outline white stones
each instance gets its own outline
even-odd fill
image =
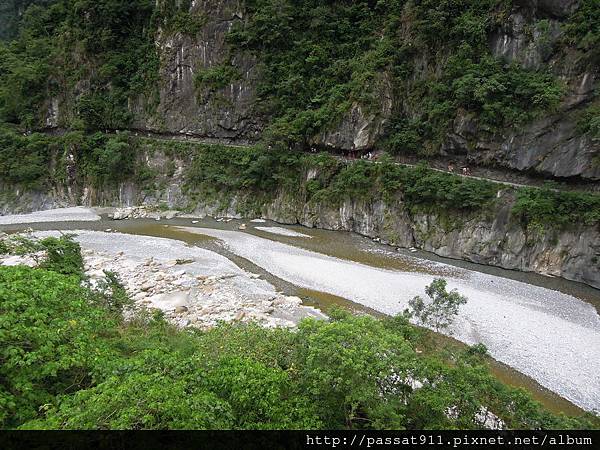
[[[191,223],[193,224],[197,224],[200,222],[197,220],[192,220]]]
[[[283,296],[275,299],[272,303],[273,307],[286,308],[292,308],[300,306],[303,300],[298,297],[294,296]]]
[[[152,208],[141,206],[139,207],[135,207],[117,208],[113,213],[108,216],[115,220],[125,220],[143,218],[148,218],[153,219],[159,221],[161,220],[161,212],[153,211]],[[164,214],[165,219],[169,220],[174,218],[178,215],[178,211],[166,211]]]
[[[249,222],[253,223],[266,223],[266,220],[259,218],[255,219],[254,219]]]
[[[277,295],[274,288],[256,274],[245,272],[223,257],[207,250],[190,247],[178,241],[122,234],[78,230],[75,234],[82,247],[85,271],[89,278],[91,289],[99,288],[106,277],[104,271],[116,273],[136,308],[162,311],[168,321],[179,327],[189,326],[206,329],[216,326],[219,322],[230,322],[234,320],[245,322],[255,322],[265,327],[294,327],[303,317],[314,316],[312,308],[303,307],[299,298],[293,296],[291,301],[282,295]],[[35,237],[44,237],[59,234],[56,232],[36,232]],[[279,306],[274,305],[271,299],[282,298]],[[22,263],[22,258],[14,258],[14,263]],[[0,256],[0,264],[9,258]]]
[[[79,222],[88,221],[97,221],[101,219],[93,210],[82,207],[71,207],[69,208],[61,208],[50,210],[42,211],[26,214],[0,216],[0,225],[13,224],[59,222],[64,222],[75,221]]]
[[[129,218],[133,211],[133,209],[131,208],[122,208],[115,210],[110,217],[114,220],[123,220]]]
[[[247,229],[247,225],[245,223],[241,223],[243,224],[239,225],[238,230],[239,230],[243,231]]]
[[[37,267],[37,261],[30,256],[26,255],[20,256],[22,255],[15,255],[4,258],[0,261],[0,265],[7,266],[17,266],[22,265],[30,267]]]

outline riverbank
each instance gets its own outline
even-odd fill
[[[423,167],[396,166],[390,158],[377,164],[360,161],[346,163],[326,154],[306,154],[294,152],[272,152],[260,147],[238,148],[189,142],[175,142],[123,136],[118,140],[136,155],[130,176],[99,184],[87,175],[84,161],[75,160],[70,169],[75,175],[66,183],[64,174],[52,172],[42,188],[24,189],[16,185],[0,185],[0,211],[5,214],[18,213],[68,205],[86,205],[90,207],[144,207],[153,214],[175,210],[199,216],[222,216],[252,219],[258,217],[286,224],[297,224],[321,229],[351,231],[404,248],[415,248],[444,257],[507,269],[559,277],[600,288],[600,195],[511,186],[443,173]]]
[[[81,244],[85,267],[85,273],[94,287],[106,279],[105,270],[117,275],[136,307],[162,311],[170,322],[180,327],[210,328],[221,322],[254,322],[266,327],[293,327],[302,319],[308,317],[325,318],[323,314],[315,308],[303,306],[299,298],[280,294],[268,283],[255,274],[246,272],[222,256],[210,251],[190,246],[175,240],[123,234],[76,230],[73,237]],[[35,266],[35,259],[25,256],[0,256],[0,265],[24,265]],[[60,236],[60,232],[49,231],[25,234],[34,238]]]
[[[514,281],[469,271],[454,269],[454,273],[440,264],[431,263],[427,273],[444,272],[450,288],[455,288],[469,298],[469,303],[462,308],[459,317],[449,332],[457,339],[470,345],[484,343],[494,358],[511,366],[586,409],[600,409],[600,317],[593,306],[568,295]],[[421,270],[411,272],[376,268],[316,253],[241,232],[191,227],[186,227],[185,232],[205,235],[222,240],[229,250],[293,284],[342,297],[389,315],[401,313],[408,305],[408,301],[416,295],[422,295],[425,287],[436,275],[423,274]]]
[[[104,244],[94,247],[99,251],[106,251],[105,245],[122,246],[120,234],[166,237],[216,252],[226,261],[232,261],[244,271],[257,274],[288,296],[305,296],[303,292],[316,299],[315,307],[327,309],[330,299],[337,305],[346,303],[351,310],[358,306],[370,311],[394,314],[403,310],[408,299],[415,295],[422,295],[424,287],[435,277],[442,277],[472,300],[463,310],[454,330],[454,337],[468,344],[484,342],[494,358],[511,366],[586,409],[596,408],[600,382],[595,374],[600,355],[595,354],[600,326],[595,304],[599,293],[590,288],[580,294],[575,285],[572,291],[557,280],[531,276],[532,280],[527,283],[473,271],[478,267],[463,268],[426,260],[421,253],[404,254],[384,245],[352,234],[284,226],[262,221],[220,220],[199,219],[188,216],[159,221],[152,218],[80,223],[49,223],[36,225],[36,229],[47,230],[62,229],[67,233],[88,227],[103,236]],[[142,271],[153,270],[154,266],[144,266],[150,256],[145,249],[154,246],[151,240],[148,245],[130,246],[139,256]],[[164,254],[164,263],[173,263],[175,250],[177,259],[186,259],[186,248],[178,248]],[[171,304],[164,310],[171,315],[177,305]],[[108,226],[121,233],[102,233]],[[172,319],[184,322],[188,317],[174,315]],[[585,303],[572,295],[581,296],[592,303]],[[541,286],[564,290],[567,295]],[[225,314],[228,320],[235,319],[235,314]],[[242,233],[238,230],[242,223],[246,224]],[[176,272],[186,265],[172,267]],[[154,292],[142,294],[153,298]],[[102,213],[115,213],[112,209]]]

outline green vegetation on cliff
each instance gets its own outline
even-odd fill
[[[173,142],[138,138],[128,133],[112,135],[75,132],[53,137],[36,133],[24,136],[8,128],[0,128],[0,168],[6,175],[5,182],[31,189],[63,188],[67,185],[113,188],[124,181],[133,181],[142,187],[153,188],[158,172],[147,165],[146,156],[161,151],[169,158],[177,158],[188,162],[184,175],[184,189],[191,199],[205,204],[222,202],[224,209],[235,196],[242,202],[237,205],[241,213],[260,214],[261,208],[283,192],[293,196],[301,203],[307,202],[326,205],[340,205],[346,201],[383,201],[391,205],[404,204],[409,210],[459,216],[466,214],[486,214],[493,210],[499,189],[514,190],[516,199],[512,207],[513,215],[527,224],[533,223],[547,227],[573,227],[579,224],[592,225],[600,223],[600,195],[595,193],[560,191],[550,188],[511,188],[492,182],[435,171],[424,165],[413,167],[396,164],[392,158],[385,155],[376,162],[361,160],[348,163],[325,153],[315,154],[272,149],[268,150],[262,146],[240,147]],[[165,168],[164,175],[171,177],[174,169]]]
[[[141,155],[137,144],[127,132],[117,135],[107,135],[102,133],[86,134],[82,132],[72,132],[59,136],[50,136],[38,133],[23,136],[10,128],[0,128],[0,170],[6,175],[3,181],[30,189],[46,190],[54,186],[75,185],[81,184],[96,187],[110,187],[127,180],[133,180],[143,184],[149,181],[154,175],[147,166],[139,161]]]
[[[125,292],[114,282],[110,289],[92,290],[83,284],[81,274],[66,275],[62,268],[71,266],[73,243],[68,237],[47,244],[52,248],[70,249],[67,260],[53,259],[53,265],[38,269],[23,267],[0,267],[0,397],[0,427],[30,429],[453,429],[484,428],[487,416],[482,411],[492,412],[510,428],[585,428],[595,426],[593,416],[573,418],[549,414],[524,391],[508,387],[489,374],[485,353],[479,349],[440,348],[430,344],[427,332],[411,326],[403,316],[383,320],[336,311],[328,321],[310,319],[302,322],[297,331],[240,324],[220,325],[211,330],[175,329],[159,315],[140,310],[126,322],[122,317],[123,302],[115,303],[114,296]]]
[[[410,167],[395,164],[392,158],[384,156],[376,163],[366,161],[344,162],[328,154],[310,154],[285,151],[267,151],[261,147],[235,148],[220,146],[190,146],[185,147],[185,157],[192,160],[186,172],[186,189],[191,196],[198,195],[203,201],[220,199],[227,207],[232,197],[236,196],[243,203],[237,205],[241,212],[251,215],[260,213],[262,207],[282,192],[295,195],[301,205],[305,202],[328,205],[340,205],[345,201],[383,201],[389,204],[403,204],[413,211],[437,213],[459,217],[464,214],[485,214],[492,211],[499,190],[511,190],[515,192],[516,199],[512,206],[513,216],[527,224],[557,228],[600,224],[600,195],[595,193],[560,191],[550,188],[511,188],[492,182],[435,171],[425,166]]]
[[[497,187],[492,183],[432,171],[425,166],[413,168],[394,164],[391,158],[385,157],[378,163],[363,161],[347,163],[327,154],[305,154],[287,151],[266,151],[262,147],[244,148],[233,148],[221,146],[200,146],[192,155],[192,162],[186,171],[187,189],[191,192],[197,191],[214,199],[225,194],[235,195],[247,191],[252,202],[258,198],[268,201],[282,191],[302,196],[306,201],[339,204],[347,200],[384,200],[390,202],[404,200],[409,206],[447,209],[456,211],[485,209],[495,198]],[[305,175],[312,171],[315,175],[307,180]]]
[[[70,117],[62,117],[63,125],[90,130],[128,126],[132,117],[127,105],[130,97],[141,94],[151,96],[158,73],[158,56],[154,47],[154,2],[145,0],[125,1],[101,0],[57,0],[45,7],[34,5],[27,9],[22,20],[18,39],[0,45],[0,120],[20,125],[29,129],[42,127],[50,97],[57,96],[70,108]]]
[[[563,84],[545,69],[535,71],[492,57],[488,42],[489,34],[506,20],[513,4],[505,0],[466,1],[462,0],[324,2],[315,0],[246,0],[244,15],[227,37],[233,48],[254,53],[260,65],[257,112],[265,115],[270,123],[264,137],[269,141],[287,146],[306,145],[310,138],[336,122],[354,103],[373,113],[381,109],[381,91],[391,91],[395,98],[386,141],[390,151],[428,153],[437,148],[457,115],[473,118],[481,134],[524,123],[556,106],[563,94]],[[155,41],[159,33],[197,35],[207,19],[197,8],[190,12],[191,2],[100,0],[57,0],[47,3],[33,2],[21,19],[19,33],[15,41],[0,44],[0,119],[31,129],[43,126],[51,97],[60,96],[62,125],[90,131],[128,127],[132,119],[131,103],[143,96],[146,108],[154,107],[160,63]],[[595,0],[588,0],[566,24],[565,43],[580,46],[587,56],[597,45]],[[196,83],[220,88],[240,75],[235,67],[226,64],[196,74]]]
[[[250,18],[229,35],[232,45],[253,52],[262,64],[258,93],[261,107],[274,119],[267,133],[269,141],[289,145],[302,145],[318,132],[334,123],[355,103],[376,109],[383,85],[389,84],[398,99],[389,128],[388,147],[395,152],[429,152],[439,145],[458,113],[475,118],[482,132],[493,132],[506,126],[524,123],[557,105],[563,94],[563,85],[546,70],[532,71],[493,57],[488,46],[488,34],[505,20],[511,8],[511,2],[500,0],[471,1],[459,0],[346,2],[251,0],[246,3]],[[407,104],[412,113],[405,111]]]

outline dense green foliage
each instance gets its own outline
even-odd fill
[[[162,150],[167,157],[191,160],[185,171],[185,188],[187,193],[203,201],[222,200],[226,205],[233,196],[239,196],[248,203],[244,212],[257,213],[264,204],[282,192],[290,193],[301,201],[336,205],[348,200],[360,201],[383,200],[391,204],[402,202],[410,208],[434,212],[489,212],[492,208],[500,186],[494,183],[431,170],[425,166],[409,167],[395,164],[391,158],[384,156],[376,163],[361,161],[347,163],[327,154],[311,154],[274,150],[268,151],[262,147],[234,147],[141,140],[125,133],[118,135],[71,133],[58,137],[51,137],[40,134],[25,136],[10,130],[0,128],[0,166],[7,182],[31,188],[45,188],[67,181],[101,187],[107,187],[126,180],[134,180],[144,187],[152,187],[156,177],[155,169],[149,168],[143,159],[144,153]],[[580,223],[591,225],[600,222],[600,196],[593,193],[556,191],[552,189],[516,188],[517,200],[512,212],[526,221],[555,226],[567,226]],[[69,170],[70,165],[76,168],[72,174]],[[172,171],[164,174],[172,177]]]
[[[544,69],[532,71],[493,57],[489,48],[489,34],[504,22],[514,5],[506,0],[469,1],[465,0],[424,1],[392,0],[341,2],[323,2],[315,0],[249,0],[245,2],[244,20],[238,21],[228,37],[233,49],[254,52],[261,66],[258,89],[258,110],[271,118],[265,139],[286,146],[303,146],[313,136],[338,120],[356,102],[366,110],[378,111],[382,90],[391,91],[396,100],[385,143],[391,151],[429,154],[439,147],[456,116],[469,118],[481,134],[524,123],[556,106],[565,91],[561,82]],[[61,93],[61,125],[90,131],[128,127],[132,118],[130,104],[137,99],[150,110],[156,105],[156,91],[160,61],[154,43],[157,33],[198,35],[207,20],[197,8],[190,11],[191,1],[56,0],[25,2],[23,8],[31,4],[24,15],[16,41],[0,44],[0,119],[29,129],[40,127],[48,108],[48,98]],[[585,0],[565,24],[565,45],[579,48],[586,58],[597,59],[598,0]],[[228,62],[196,73],[196,86],[220,89],[240,77],[239,70]],[[548,20],[532,22],[532,27],[542,31]]]
[[[50,162],[52,151],[52,147],[51,139],[41,134],[35,134],[25,137],[8,129],[0,128],[0,173],[2,173],[2,181],[12,184],[20,184],[29,188],[39,188],[48,175],[48,167]]]
[[[38,262],[39,267],[44,269],[64,275],[75,276],[82,280],[83,276],[83,261],[81,253],[80,245],[72,239],[72,235],[62,235],[60,238],[50,237],[38,240],[33,240],[19,236],[1,240],[0,254],[34,255]]]
[[[566,35],[568,43],[574,46],[582,52],[584,56],[584,60],[592,66],[600,64],[600,0],[581,0],[578,8],[572,16],[565,27]]]
[[[590,193],[558,191],[549,188],[543,189],[522,188],[518,190],[516,202],[513,209],[513,213],[519,216],[528,223],[544,226],[548,224],[560,225],[581,223],[587,225],[597,224],[600,220],[600,195]]]
[[[457,211],[481,210],[490,205],[496,195],[497,187],[492,183],[460,177],[431,170],[423,166],[413,168],[394,164],[391,158],[382,158],[381,162],[376,164],[365,161],[346,163],[326,154],[304,154],[282,151],[266,151],[260,147],[248,148],[237,148],[219,147],[217,152],[214,148],[196,151],[186,174],[188,191],[197,191],[214,198],[227,194],[249,192],[251,200],[272,198],[282,190],[300,195],[307,201],[337,204],[347,200],[365,200],[382,199],[388,201],[404,200],[409,206],[434,209],[439,208]],[[316,176],[306,182],[305,173],[316,169]]]
[[[500,24],[510,10],[511,2],[496,0],[478,1],[454,0],[413,2],[401,0],[342,2],[254,0],[247,2],[250,20],[230,33],[230,41],[234,46],[254,52],[263,64],[258,93],[263,110],[274,118],[266,136],[274,143],[293,145],[302,143],[338,119],[355,102],[368,107],[376,106],[383,83],[391,85],[395,95],[405,98],[413,111],[409,116],[399,101],[391,124],[388,145],[394,151],[429,151],[440,143],[456,114],[473,114],[483,131],[493,131],[506,126],[525,122],[557,105],[563,94],[562,84],[546,71],[529,71],[493,58],[488,47],[488,33]]]
[[[0,425],[12,427],[36,417],[39,407],[52,401],[56,395],[77,390],[91,382],[89,368],[104,350],[98,343],[98,338],[111,324],[104,311],[89,305],[85,291],[79,286],[80,281],[78,277],[60,275],[54,272],[17,267],[0,269],[0,372]]]
[[[57,137],[36,133],[24,136],[9,128],[0,128],[0,169],[4,175],[3,181],[29,188],[40,189],[67,182],[71,184],[79,182],[96,186],[109,186],[130,179],[134,179],[142,183],[146,182],[149,175],[147,166],[137,164],[140,154],[136,141],[127,134],[109,135],[101,133],[87,134],[80,132],[73,132]]]
[[[600,139],[600,105],[595,104],[585,109],[579,118],[578,123],[578,131],[583,134],[588,132],[592,138],[596,139]]]
[[[114,303],[97,300],[104,295],[80,286],[80,278],[47,270],[0,266],[0,426],[41,429],[279,429],[483,428],[482,408],[488,408],[511,428],[569,428],[594,427],[594,417],[576,419],[549,414],[523,391],[507,387],[491,376],[486,366],[485,352],[476,348],[419,354],[414,348],[423,345],[424,334],[401,317],[380,320],[337,311],[329,321],[305,320],[296,332],[283,329],[263,329],[254,325],[221,325],[208,331],[174,329],[158,315],[150,316],[143,311],[124,323],[120,309],[111,308]]]
[[[198,72],[195,76],[195,80],[196,88],[199,89],[206,87],[213,89],[221,89],[226,87],[235,81],[239,80],[241,76],[240,72],[234,66],[228,65],[219,65]]]
[[[443,279],[435,279],[430,285],[426,287],[425,292],[429,298],[425,300],[418,295],[409,301],[409,309],[405,312],[408,316],[417,319],[418,323],[430,327],[438,331],[446,329],[451,325],[458,314],[460,306],[466,304],[468,300],[465,296],[461,295],[456,289],[448,292],[446,288],[448,282]]]
[[[84,80],[87,86],[83,94],[75,98],[63,98],[71,107],[72,113],[68,125],[89,130],[124,127],[132,120],[128,108],[128,98],[143,93],[149,95],[158,76],[158,60],[153,41],[155,29],[154,25],[155,2],[147,0],[124,1],[106,0],[56,0],[46,7],[30,6],[23,19],[18,40],[0,45],[0,120],[17,124],[29,128],[39,127],[46,110],[46,101],[51,95],[71,93]]]
[[[43,118],[42,106],[48,94],[54,88],[48,84],[52,57],[56,55],[57,49],[47,35],[46,31],[51,20],[51,11],[35,6],[29,9],[23,20],[25,24],[19,40],[6,43],[0,41],[0,122],[8,122],[18,124],[26,128],[33,127],[39,125]]]
[[[0,121],[16,124],[27,129],[42,128],[50,97],[57,97],[61,103],[61,126],[89,131],[125,128],[131,124],[130,101],[139,99],[149,112],[156,105],[159,70],[159,56],[155,47],[155,38],[160,27],[164,33],[198,34],[205,22],[206,17],[189,13],[190,1],[173,2],[148,0],[55,0],[51,1],[30,1],[20,7],[26,12],[20,22],[19,32],[14,41],[0,43]]]
[[[193,159],[186,172],[186,188],[189,194],[201,194],[204,201],[220,199],[227,204],[233,195],[248,202],[249,213],[259,213],[262,206],[281,192],[295,195],[300,203],[309,202],[332,206],[348,200],[357,201],[383,200],[392,204],[402,202],[412,210],[460,214],[464,212],[486,213],[492,210],[500,186],[495,183],[436,171],[423,166],[411,167],[395,164],[391,158],[384,156],[376,163],[361,161],[346,163],[327,154],[305,154],[281,151],[266,151],[260,147],[238,148],[200,146],[196,148],[186,146],[185,153]],[[565,227],[579,224],[592,225],[600,223],[600,194],[584,192],[562,191],[551,188],[524,188],[515,188],[516,200],[512,208],[513,215],[528,223],[534,223],[546,227]],[[312,177],[307,180],[307,173],[313,173]],[[244,209],[244,205],[238,204],[239,208]]]

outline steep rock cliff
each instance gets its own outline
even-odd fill
[[[589,134],[582,134],[577,125],[581,112],[593,101],[598,89],[598,65],[581,63],[581,53],[564,44],[564,24],[578,6],[578,1],[524,1],[515,3],[506,21],[488,35],[489,50],[495,57],[530,70],[548,69],[565,84],[565,94],[557,109],[523,125],[515,125],[490,133],[480,126],[477,116],[459,111],[455,117],[450,131],[442,139],[438,155],[464,157],[470,164],[491,166],[537,173],[546,177],[600,179],[600,141]],[[153,130],[245,141],[257,140],[270,119],[260,115],[255,94],[260,75],[260,56],[238,51],[226,43],[226,36],[235,23],[241,23],[248,18],[242,1],[209,2],[194,2],[191,12],[202,11],[208,20],[197,36],[159,34],[157,43],[161,57],[161,102],[155,115],[136,119],[136,126]],[[310,139],[309,145],[335,150],[366,150],[379,147],[388,130],[387,125],[395,105],[404,105],[404,114],[410,117],[417,113],[404,99],[405,92],[396,91],[383,72],[375,83],[377,102],[373,105],[365,105],[355,101],[342,116]],[[199,89],[194,83],[194,74],[199,70],[216,67],[222,64],[233,65],[242,76],[224,87]],[[429,72],[441,69],[429,68]],[[414,83],[424,81],[417,78]]]
[[[128,181],[112,187],[96,188],[88,185],[72,186],[57,185],[52,190],[36,191],[19,189],[15,191],[10,185],[0,188],[0,213],[4,214],[25,212],[76,205],[95,206],[111,206],[164,205],[203,215],[253,218],[257,215],[285,224],[296,224],[330,230],[352,231],[400,247],[415,247],[441,256],[509,269],[560,277],[600,288],[600,230],[597,225],[560,227],[529,227],[511,214],[511,209],[515,201],[515,192],[499,185],[495,205],[483,213],[474,213],[438,210],[434,212],[413,209],[400,197],[388,200],[346,200],[338,204],[320,201],[311,201],[297,191],[280,190],[267,200],[242,191],[223,193],[217,198],[198,195],[184,188],[186,181],[186,169],[191,165],[188,157],[168,155],[160,151],[152,151],[142,155],[141,160],[155,171],[155,177],[144,186]],[[307,181],[315,177],[320,169],[311,167],[303,177]],[[248,201],[253,204],[252,211],[247,208]]]
[[[204,0],[191,2],[189,14],[203,24],[197,33],[189,33],[159,29],[156,38],[156,47],[160,58],[159,81],[159,104],[149,115],[143,106],[147,99],[142,97],[134,107],[134,127],[153,131],[195,135],[232,141],[258,141],[261,128],[261,120],[254,108],[257,71],[255,57],[231,49],[226,42],[226,37],[233,25],[244,18],[243,2],[239,0],[219,1]],[[201,86],[196,80],[197,73],[224,66],[234,66],[239,75],[222,87]]]

